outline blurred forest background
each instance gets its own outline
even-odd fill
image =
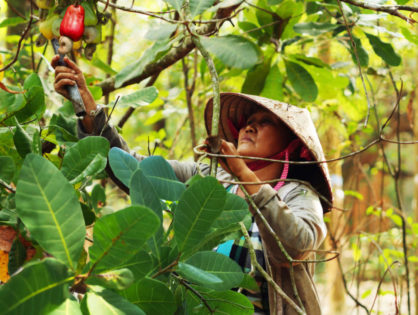
[[[208,50],[215,66],[221,91],[255,94],[286,102],[309,109],[319,132],[333,181],[335,208],[326,217],[329,235],[322,249],[341,253],[337,258],[317,264],[316,279],[325,314],[418,314],[418,237],[418,156],[417,23],[417,3],[412,0],[386,1],[329,0],[325,1],[291,0],[207,0],[197,1],[187,16],[181,8],[184,1],[90,0],[93,8],[101,13],[101,39],[87,46],[85,39],[73,56],[83,71],[97,103],[106,105],[113,125],[117,126],[132,150],[145,154],[157,154],[169,159],[196,160],[193,150],[206,136],[202,117],[206,102],[213,95],[211,74],[206,62],[190,37],[190,33],[197,34],[203,50]],[[0,75],[2,86],[0,93],[0,156],[12,157],[18,170],[24,158],[12,141],[16,124],[32,139],[36,130],[41,129],[40,136],[43,155],[58,165],[71,138],[63,139],[75,125],[71,104],[53,91],[54,73],[49,63],[54,54],[51,44],[40,35],[49,36],[43,24],[50,16],[42,16],[38,7],[40,1],[18,0],[1,0],[0,5]],[[106,178],[94,177],[84,184],[90,192],[97,183],[104,187],[105,195],[100,205],[104,213],[127,203],[127,196]],[[11,227],[2,216],[1,281],[7,281],[8,275],[5,266],[10,248],[5,231]],[[35,72],[41,83],[41,89],[31,94],[11,94],[6,90],[23,91],[28,78]],[[2,199],[15,188],[13,179],[1,177]],[[58,137],[47,129],[53,122],[66,130]],[[75,1],[59,1],[60,6]],[[14,124],[10,123],[11,116],[18,118]],[[333,258],[334,253],[321,258]]]

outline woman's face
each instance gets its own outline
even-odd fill
[[[258,111],[251,115],[248,119],[245,126],[239,130],[238,146],[237,150],[239,155],[247,156],[260,157],[266,158],[280,152],[285,149],[290,140],[291,135],[288,128],[274,115],[266,111]]]

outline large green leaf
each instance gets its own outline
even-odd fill
[[[126,82],[140,75],[144,70],[147,65],[159,59],[163,54],[169,50],[171,46],[168,39],[164,41],[160,41],[156,42],[153,46],[146,50],[139,60],[133,64],[131,64],[124,68],[116,75],[115,80],[115,88],[119,88]]]
[[[159,197],[159,198],[174,201],[178,200],[185,189],[185,185],[178,180],[171,165],[161,156],[150,156],[145,159],[141,162],[139,167],[146,176],[153,186]]]
[[[216,0],[190,0],[189,3],[191,18],[195,17],[195,16],[199,15],[209,8],[213,6],[213,5]]]
[[[392,66],[396,66],[400,65],[401,61],[401,57],[395,52],[393,47],[390,43],[386,43],[384,42],[378,37],[368,33],[365,33],[375,53],[384,60],[387,64]]]
[[[179,262],[177,269],[176,269],[178,273],[190,282],[205,286],[211,288],[217,285],[222,285],[223,281],[219,277],[194,266],[183,262]]]
[[[121,97],[117,104],[118,108],[131,107],[136,107],[141,106],[148,105],[154,101],[158,96],[158,91],[155,87],[151,86],[132,93]]]
[[[145,243],[155,232],[160,225],[160,221],[153,211],[148,208],[141,206],[132,206],[105,216],[96,221],[93,235],[94,241],[93,245],[89,248],[90,259],[96,266],[95,271],[118,269],[139,252]]]
[[[228,66],[244,69],[250,68],[259,62],[259,52],[255,44],[243,37],[234,35],[227,35],[229,36],[215,37],[201,37],[201,41],[203,45],[208,51],[212,53],[224,63]]]
[[[21,126],[21,125],[17,123],[15,132],[13,138],[16,149],[20,156],[24,158],[26,155],[32,152],[32,140],[31,138]]]
[[[83,246],[86,231],[83,217],[78,198],[72,186],[57,168],[50,162],[38,155],[32,154],[28,154],[24,162],[20,174],[16,192],[16,209],[20,218],[28,229],[31,235],[42,247],[46,251],[65,263],[71,268],[75,269]]]
[[[338,25],[337,24],[323,23],[310,22],[306,23],[299,23],[293,26],[294,31],[301,34],[316,36],[320,35],[320,34],[334,30]]]
[[[68,297],[68,283],[74,278],[69,275],[67,267],[55,259],[47,258],[46,259],[27,265],[21,272],[10,278],[8,282],[0,286],[0,308],[2,314],[44,314],[61,304]]]
[[[209,288],[220,291],[224,291],[238,286],[242,282],[244,275],[240,266],[234,261],[228,257],[222,254],[212,251],[203,251],[195,254],[186,261],[186,263],[202,270],[213,275],[222,280],[221,283],[213,283],[208,284],[196,282]],[[191,281],[195,280],[195,278],[190,278]]]
[[[148,246],[149,245],[154,254],[158,255],[159,250],[163,237],[164,231],[162,225],[163,219],[163,215],[162,213],[163,209],[162,204],[156,190],[155,191],[154,186],[150,181],[143,173],[142,169],[137,169],[131,178],[130,187],[130,193],[132,205],[133,204],[146,206],[155,212],[159,218],[161,223],[159,229],[151,238],[148,242]]]
[[[265,58],[263,63],[257,65],[248,71],[248,72],[240,92],[248,94],[259,95],[263,88],[265,84],[266,77],[268,76],[270,69],[271,58]]]
[[[129,187],[131,177],[135,171],[139,168],[139,161],[135,159],[132,155],[121,149],[114,146],[109,152],[109,163],[112,170],[116,177],[127,187]]]
[[[313,102],[317,97],[318,93],[318,89],[316,84],[309,72],[300,65],[296,63],[288,61],[285,61],[286,71],[290,82],[292,86],[296,92],[302,99],[308,102]]]
[[[260,94],[262,96],[273,99],[281,101],[284,99],[283,92],[283,86],[284,78],[277,65],[275,65],[271,67],[269,72],[265,80],[264,86]]]
[[[15,114],[20,122],[27,120],[35,115],[37,119],[40,119],[42,115],[46,108],[45,101],[45,95],[42,83],[39,77],[36,73],[33,73],[25,79],[24,86],[25,92],[24,96],[26,100],[26,104],[25,107]]]
[[[159,315],[167,315],[174,314],[177,307],[173,295],[167,286],[163,283],[154,279],[144,278],[144,279],[136,283],[126,290],[120,293],[131,302],[144,310],[146,314]]]
[[[0,156],[0,179],[8,183],[13,179],[15,171],[16,166],[14,161],[11,157],[7,156]]]
[[[80,308],[80,304],[74,299],[68,298],[60,305],[52,311],[47,314],[50,315],[82,315],[81,309]]]
[[[191,314],[193,313],[201,315],[217,314],[218,315],[225,314],[250,315],[254,313],[254,309],[253,305],[249,300],[249,299],[242,294],[232,291],[219,292],[206,290],[200,287],[194,287],[205,299],[214,312],[212,313],[208,310],[202,302],[201,299],[191,292],[187,290],[186,297],[186,311]]]
[[[69,148],[64,157],[61,171],[68,180],[72,183],[76,183],[81,181],[88,176],[93,176],[101,172],[105,168],[110,145],[107,139],[100,137],[91,136],[82,139],[73,146]]]
[[[163,209],[162,204],[156,190],[155,190],[153,185],[141,169],[137,169],[133,174],[131,178],[130,185],[130,195],[132,204],[141,205],[146,206],[153,210],[162,221],[162,211]]]
[[[223,212],[221,214],[213,224],[213,228],[224,228],[228,227],[233,224],[237,223],[244,219],[245,216],[249,213],[248,209],[248,205],[244,199],[236,195],[229,193],[227,193]]]
[[[225,203],[226,191],[218,182],[214,177],[206,177],[201,179],[188,188],[183,194],[175,211],[174,216],[173,226],[175,234],[175,238],[180,252],[187,251],[199,243],[204,239],[212,224],[222,212]]]
[[[95,314],[106,315],[127,315],[125,314],[134,315],[145,315],[144,311],[137,306],[131,303],[118,294],[110,290],[104,289],[95,285],[93,288],[96,292],[87,292],[82,302],[83,304],[83,309],[88,311],[88,314],[95,315]]]
[[[7,92],[2,89],[0,89],[0,121],[10,116],[24,107],[26,103],[24,98],[22,94],[12,94]]]
[[[146,251],[142,250],[141,250],[131,258],[131,259],[120,265],[121,268],[128,268],[133,274],[135,281],[137,281],[143,278],[150,273],[153,269],[153,262],[151,257]]]

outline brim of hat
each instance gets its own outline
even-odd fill
[[[238,93],[221,93],[221,103],[219,125],[218,124],[220,138],[237,145],[237,141],[230,129],[228,123],[228,118],[236,127],[243,118],[247,118],[255,111],[260,108],[268,111],[280,119],[280,121],[290,129],[304,144],[309,150],[313,158],[317,161],[324,161],[325,159],[316,131],[309,114],[307,110],[288,104],[272,100],[257,96]],[[319,164],[314,164],[312,169],[314,173],[322,178],[313,182],[309,180],[314,187],[320,194],[326,198],[328,202],[321,200],[325,212],[329,211],[332,206],[332,193],[328,168],[324,162]],[[208,135],[211,135],[213,112],[213,99],[211,98],[208,102],[205,109],[205,125]],[[301,116],[310,123],[307,124],[301,124],[296,121],[295,116]]]

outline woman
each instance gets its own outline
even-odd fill
[[[311,260],[315,258],[314,250],[320,246],[326,235],[326,230],[322,214],[330,209],[332,197],[326,164],[298,164],[265,162],[230,157],[220,160],[221,165],[216,178],[221,182],[234,180],[235,176],[242,182],[251,182],[257,184],[245,184],[244,188],[250,195],[255,204],[285,248],[288,254],[295,260]],[[321,146],[308,111],[290,105],[260,97],[234,93],[221,93],[221,106],[220,135],[222,139],[220,153],[227,155],[236,155],[260,157],[281,160],[324,160]],[[120,147],[128,151],[127,145],[114,128],[106,124],[107,119],[103,111],[97,107],[86,86],[82,73],[76,65],[66,58],[68,67],[57,66],[58,57],[54,57],[52,64],[56,70],[55,90],[66,97],[68,97],[64,86],[77,84],[84,101],[87,114],[79,125],[79,136],[84,137],[92,134],[105,136],[112,146]],[[291,282],[289,263],[267,226],[262,221],[255,207],[249,207],[254,219],[250,230],[252,242],[256,250],[258,261],[288,296],[298,304]],[[293,263],[294,279],[298,294],[307,313],[315,315],[322,313],[313,280],[313,263],[299,262]],[[292,314],[296,313],[266,281],[256,275],[261,291],[252,296],[257,314]],[[229,241],[218,246],[217,251],[229,256],[236,261],[247,271],[251,269],[251,263],[245,243],[240,239]],[[169,161],[179,179],[184,182],[199,171],[205,174],[209,174],[209,166],[187,162]],[[205,115],[206,128],[209,135],[213,105],[211,99],[206,106]],[[224,184],[229,191],[243,197],[245,193],[236,185]],[[277,179],[298,179],[295,181],[280,181],[271,185],[261,182]],[[140,160],[145,157],[132,154]]]

